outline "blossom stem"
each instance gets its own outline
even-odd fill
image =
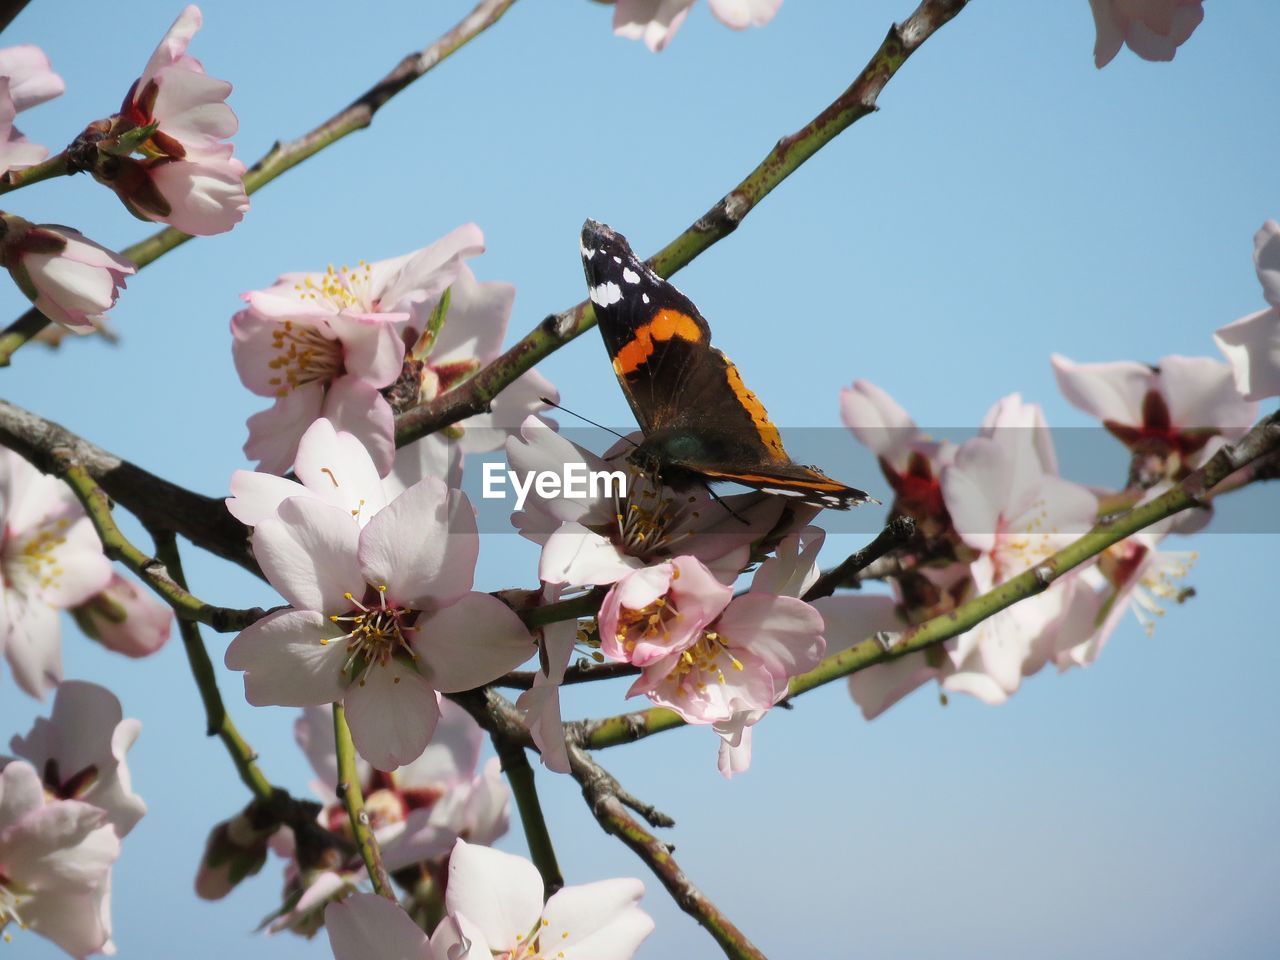
[[[219,737],[233,761],[241,780],[257,800],[273,808],[281,794],[258,768],[257,755],[241,735],[227,712],[218,687],[214,668],[196,622],[179,619],[178,626],[192,675],[199,691],[206,715],[206,735]],[[186,582],[175,537],[170,533],[156,535],[157,553],[177,585],[184,588]]]
[[[544,901],[564,885],[536,787],[534,773],[525,749],[521,743],[496,731],[490,731],[494,746],[515,798],[532,861],[543,878]]]
[[[356,753],[342,703],[334,703],[333,708],[334,736],[339,778],[336,791],[347,812],[357,847],[371,879],[375,891],[393,902],[398,902],[382,861],[380,849],[371,827],[365,806],[356,763]]]
[[[968,0],[924,0],[904,23],[893,25],[875,54],[846,90],[801,129],[781,139],[762,161],[735,187],[687,229],[650,258],[650,263],[661,276],[669,277],[737,228],[746,215],[766,196],[826,144],[858,120],[877,109],[877,96],[910,55],[963,8]],[[549,316],[517,343],[460,386],[396,417],[396,440],[398,447],[485,410],[500,391],[544,358],[595,325],[594,309],[586,300],[566,310]]]
[[[1040,563],[948,613],[932,618],[890,638],[872,637],[823,659],[814,669],[791,678],[788,697],[794,697],[848,675],[952,639],[1009,606],[1040,593],[1068,572],[1090,561],[1112,545],[1175,514],[1207,503],[1218,485],[1239,489],[1239,485],[1223,483],[1236,472],[1280,450],[1280,412],[1265,417],[1237,442],[1223,447],[1204,465],[1161,496],[1100,523],[1065,548]],[[635,741],[685,724],[683,720],[670,709],[658,707],[569,726],[578,744],[591,750]]]
[[[498,21],[516,0],[481,0],[471,12],[449,31],[424,49],[407,55],[386,75],[346,107],[310,131],[293,140],[277,143],[246,172],[244,179],[246,193],[251,194],[295,166],[352,133],[370,126],[377,111],[389,100]],[[124,249],[121,253],[141,269],[190,239],[191,235],[169,226]],[[8,365],[14,353],[51,322],[33,307],[12,323],[0,336],[0,366]]]
[[[616,780],[579,747],[569,743],[571,773],[580,785],[588,807],[602,828],[619,839],[645,862],[680,907],[704,927],[731,960],[765,960],[765,955],[689,880],[672,855],[672,848],[649,831],[634,817],[630,815],[616,789]]]
[[[54,473],[68,485],[83,505],[101,541],[107,557],[121,562],[139,577],[174,610],[180,620],[204,623],[219,632],[236,632],[259,620],[267,612],[259,608],[238,609],[213,606],[194,596],[175,580],[167,565],[148,555],[126,538],[114,521],[111,500],[83,466],[66,456],[54,457],[55,468]]]
[[[38,182],[69,174],[65,151],[36,164],[16,170],[11,170],[0,178],[0,195],[14,191]]]

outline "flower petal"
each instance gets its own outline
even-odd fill
[[[420,667],[430,683],[442,692],[451,693],[474,689],[492,681],[528,660],[536,651],[529,631],[512,610],[499,600],[485,593],[472,592],[440,610],[420,618],[412,643],[420,659]]]

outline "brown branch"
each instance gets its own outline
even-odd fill
[[[516,0],[483,0],[453,28],[425,49],[408,55],[390,72],[346,107],[312,130],[291,141],[277,143],[249,169],[244,178],[246,193],[251,194],[301,162],[352,133],[368,127],[377,111],[389,100],[499,20]],[[32,307],[0,334],[0,366],[8,365],[14,353],[51,322]],[[141,268],[191,239],[190,235],[171,227],[159,231],[121,252]]]
[[[0,443],[20,454],[44,473],[57,474],[60,460],[74,461],[116,502],[125,507],[152,531],[168,530],[181,535],[199,547],[261,575],[248,549],[248,530],[229,514],[222,499],[197,494],[152,474],[90,443],[63,427],[0,399]]]
[[[870,544],[853,554],[833,569],[822,574],[804,595],[802,599],[809,601],[829,596],[875,562],[894,549],[907,543],[915,535],[916,527],[914,519],[906,515],[901,515],[890,522]]]
[[[698,220],[648,261],[662,277],[672,275],[729,233],[733,232],[751,210],[810,157],[860,118],[876,110],[878,95],[910,55],[963,8],[968,0],[924,0],[906,21],[891,28],[882,44],[849,88],[800,130],[782,138],[753,171]],[[546,318],[520,341],[461,386],[397,417],[396,440],[398,447],[485,410],[500,391],[542,359],[595,325],[594,309],[586,301]]]

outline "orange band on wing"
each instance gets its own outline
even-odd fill
[[[837,492],[849,489],[843,484],[818,475],[811,479],[804,479],[756,474],[706,470],[708,476],[720,477],[750,484],[760,484],[822,492]]]
[[[652,320],[636,329],[633,339],[626,344],[613,359],[613,366],[619,377],[633,372],[648,359],[655,349],[655,341],[667,341],[676,338],[693,343],[701,342],[703,336],[698,324],[688,315],[677,310],[663,309],[658,312]]]
[[[781,459],[787,458],[778,430],[771,422],[763,406],[751,390],[746,387],[736,367],[726,359],[726,369],[729,384],[736,398],[751,417],[761,440],[770,451]]]

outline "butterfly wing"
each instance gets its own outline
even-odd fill
[[[648,435],[672,423],[689,402],[688,388],[710,347],[709,326],[689,299],[636,256],[623,236],[604,225],[588,219],[583,229],[581,240],[582,262],[599,327],[624,393],[643,432]]]

